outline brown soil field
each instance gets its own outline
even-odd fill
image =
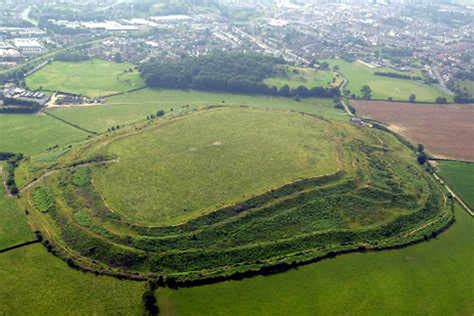
[[[404,136],[414,143],[424,144],[427,150],[433,155],[438,158],[443,158],[474,161],[474,104],[467,105],[453,104],[440,105],[436,104],[418,104],[398,102],[378,101],[364,101],[358,100],[350,102],[356,109],[359,116],[376,120],[385,124],[394,131]]]

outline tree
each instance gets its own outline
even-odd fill
[[[413,102],[411,103],[415,102],[416,98],[416,95],[415,94],[411,94],[409,97],[409,102]]]
[[[424,152],[425,149],[423,144],[418,144],[418,152],[420,153]]]
[[[420,152],[418,155],[417,160],[420,165],[424,165],[426,163],[427,159],[427,157],[425,153],[424,152]]]
[[[286,97],[289,97],[290,95],[290,89],[288,85],[286,83],[285,85],[281,87],[279,91],[279,95]]]
[[[145,310],[147,315],[153,316],[159,314],[159,309],[157,305],[156,306],[157,300],[153,291],[149,290],[145,291],[142,297],[143,302]]]
[[[437,97],[435,102],[438,104],[447,104],[447,100],[446,97],[440,97],[442,96],[438,97]]]
[[[369,100],[371,99],[372,94],[372,90],[368,85],[364,85],[361,89],[362,90],[360,90],[364,99]]]

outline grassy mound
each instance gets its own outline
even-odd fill
[[[165,276],[169,282],[214,278],[256,271],[267,272],[344,251],[398,246],[427,238],[452,221],[451,204],[438,185],[416,162],[416,157],[390,134],[374,129],[357,127],[349,123],[335,122],[305,114],[244,108],[212,108],[132,126],[98,137],[63,154],[36,186],[47,187],[55,202],[55,207],[43,214],[35,205],[33,194],[26,194],[20,202],[33,211],[32,222],[57,247],[56,252],[98,270],[116,270]]]
[[[148,225],[173,225],[210,212],[216,209],[265,192],[301,178],[306,178],[334,173],[340,168],[335,144],[329,141],[332,126],[325,121],[295,113],[273,112],[258,110],[240,110],[221,108],[192,114],[182,118],[173,120],[142,133],[118,139],[101,150],[103,154],[119,157],[119,162],[97,170],[93,176],[95,187],[104,198],[108,206],[128,219]]]
[[[41,89],[45,90],[66,92],[79,94],[90,97],[94,97],[105,96],[135,89],[143,86],[144,84],[137,70],[135,70],[133,65],[125,63],[114,63],[97,59],[80,62],[64,62],[56,61],[50,64],[26,78],[26,84],[31,89]]]

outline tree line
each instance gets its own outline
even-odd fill
[[[269,86],[263,83],[263,79],[278,75],[277,65],[285,64],[283,59],[259,54],[246,53],[215,52],[205,56],[193,57],[186,57],[174,62],[159,60],[153,60],[140,67],[141,75],[148,86],[156,88],[187,89],[193,89],[211,91],[220,91],[236,93],[277,95],[287,97],[339,97],[339,89],[318,87],[310,89],[304,86],[291,89],[287,84],[281,87]]]
[[[23,155],[20,153],[0,152],[0,161],[7,161],[5,170],[6,174],[5,185],[10,194],[15,195],[19,193],[15,180],[15,170],[18,166],[19,162],[23,159]]]

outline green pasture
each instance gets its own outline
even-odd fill
[[[0,249],[6,248],[25,242],[30,241],[35,239],[35,237],[27,223],[25,212],[16,208],[16,199],[12,197],[7,197],[3,185],[0,189]],[[0,261],[2,256],[0,253]],[[2,165],[0,162],[0,168]]]
[[[145,86],[138,72],[133,65],[126,63],[115,63],[97,59],[93,59],[81,62],[64,62],[56,61],[50,64],[26,78],[26,83],[29,88],[35,90],[59,91],[79,94],[90,97],[96,97],[109,95],[123,92]]]
[[[291,88],[296,88],[299,86],[304,86],[308,88],[319,87],[331,87],[333,82],[334,74],[332,71],[326,71],[309,68],[287,66],[283,66],[280,70],[281,74],[278,76],[264,79],[264,83],[269,86],[274,86],[280,88],[285,85],[287,85]]]
[[[146,89],[108,98],[105,105],[86,107],[75,107],[49,110],[55,115],[89,130],[101,132],[113,126],[131,123],[145,119],[147,115],[153,114],[160,110],[164,110],[168,113],[177,113],[211,105],[238,106],[242,105],[260,108],[292,110],[321,115],[325,117],[337,120],[347,120],[347,117],[343,111],[334,108],[332,100],[311,98],[298,101],[291,99],[279,97],[245,95],[176,90],[161,90]]]
[[[256,195],[298,179],[334,173],[338,170],[336,143],[328,141],[333,134],[331,124],[311,116],[285,112],[227,108],[197,112],[181,118],[161,124],[156,128],[112,142],[106,149],[107,154],[118,157],[119,161],[96,171],[93,176],[95,185],[103,195],[108,206],[130,219],[149,224],[176,224],[202,214]]]
[[[126,315],[143,315],[141,296],[144,291],[144,284],[139,282],[123,281],[111,277],[97,276],[91,273],[80,272],[72,269],[63,261],[48,253],[42,245],[35,244],[0,254],[0,277],[2,286],[0,286],[0,315]]]
[[[338,66],[340,71],[348,81],[347,89],[357,96],[361,96],[361,89],[364,85],[368,85],[372,90],[372,98],[386,100],[391,97],[393,100],[408,101],[411,94],[416,94],[416,101],[425,102],[434,102],[438,96],[445,96],[449,101],[452,101],[452,96],[447,95],[434,85],[428,85],[414,80],[400,79],[374,75],[375,71],[386,72],[399,72],[392,69],[386,68],[371,68],[357,61],[351,63],[338,59],[333,60],[327,60],[331,67]]]
[[[35,115],[19,114],[0,114],[0,128],[1,132],[0,143],[0,151],[13,152],[18,152],[30,155],[44,151],[48,148],[56,145],[61,146],[85,139],[87,138],[88,134],[55,119],[42,114]]]
[[[438,166],[440,174],[448,183],[456,193],[460,195],[467,204],[472,208],[474,207],[474,163],[470,163],[457,161],[439,161]]]
[[[400,250],[392,250],[375,253],[355,254],[344,255],[283,273],[270,276],[261,276],[240,281],[231,281],[179,290],[159,289],[157,293],[162,315],[315,315],[461,315],[470,316],[474,311],[474,274],[471,269],[474,264],[473,248],[474,240],[474,220],[458,206],[455,213],[457,220],[453,227],[433,240]]]

